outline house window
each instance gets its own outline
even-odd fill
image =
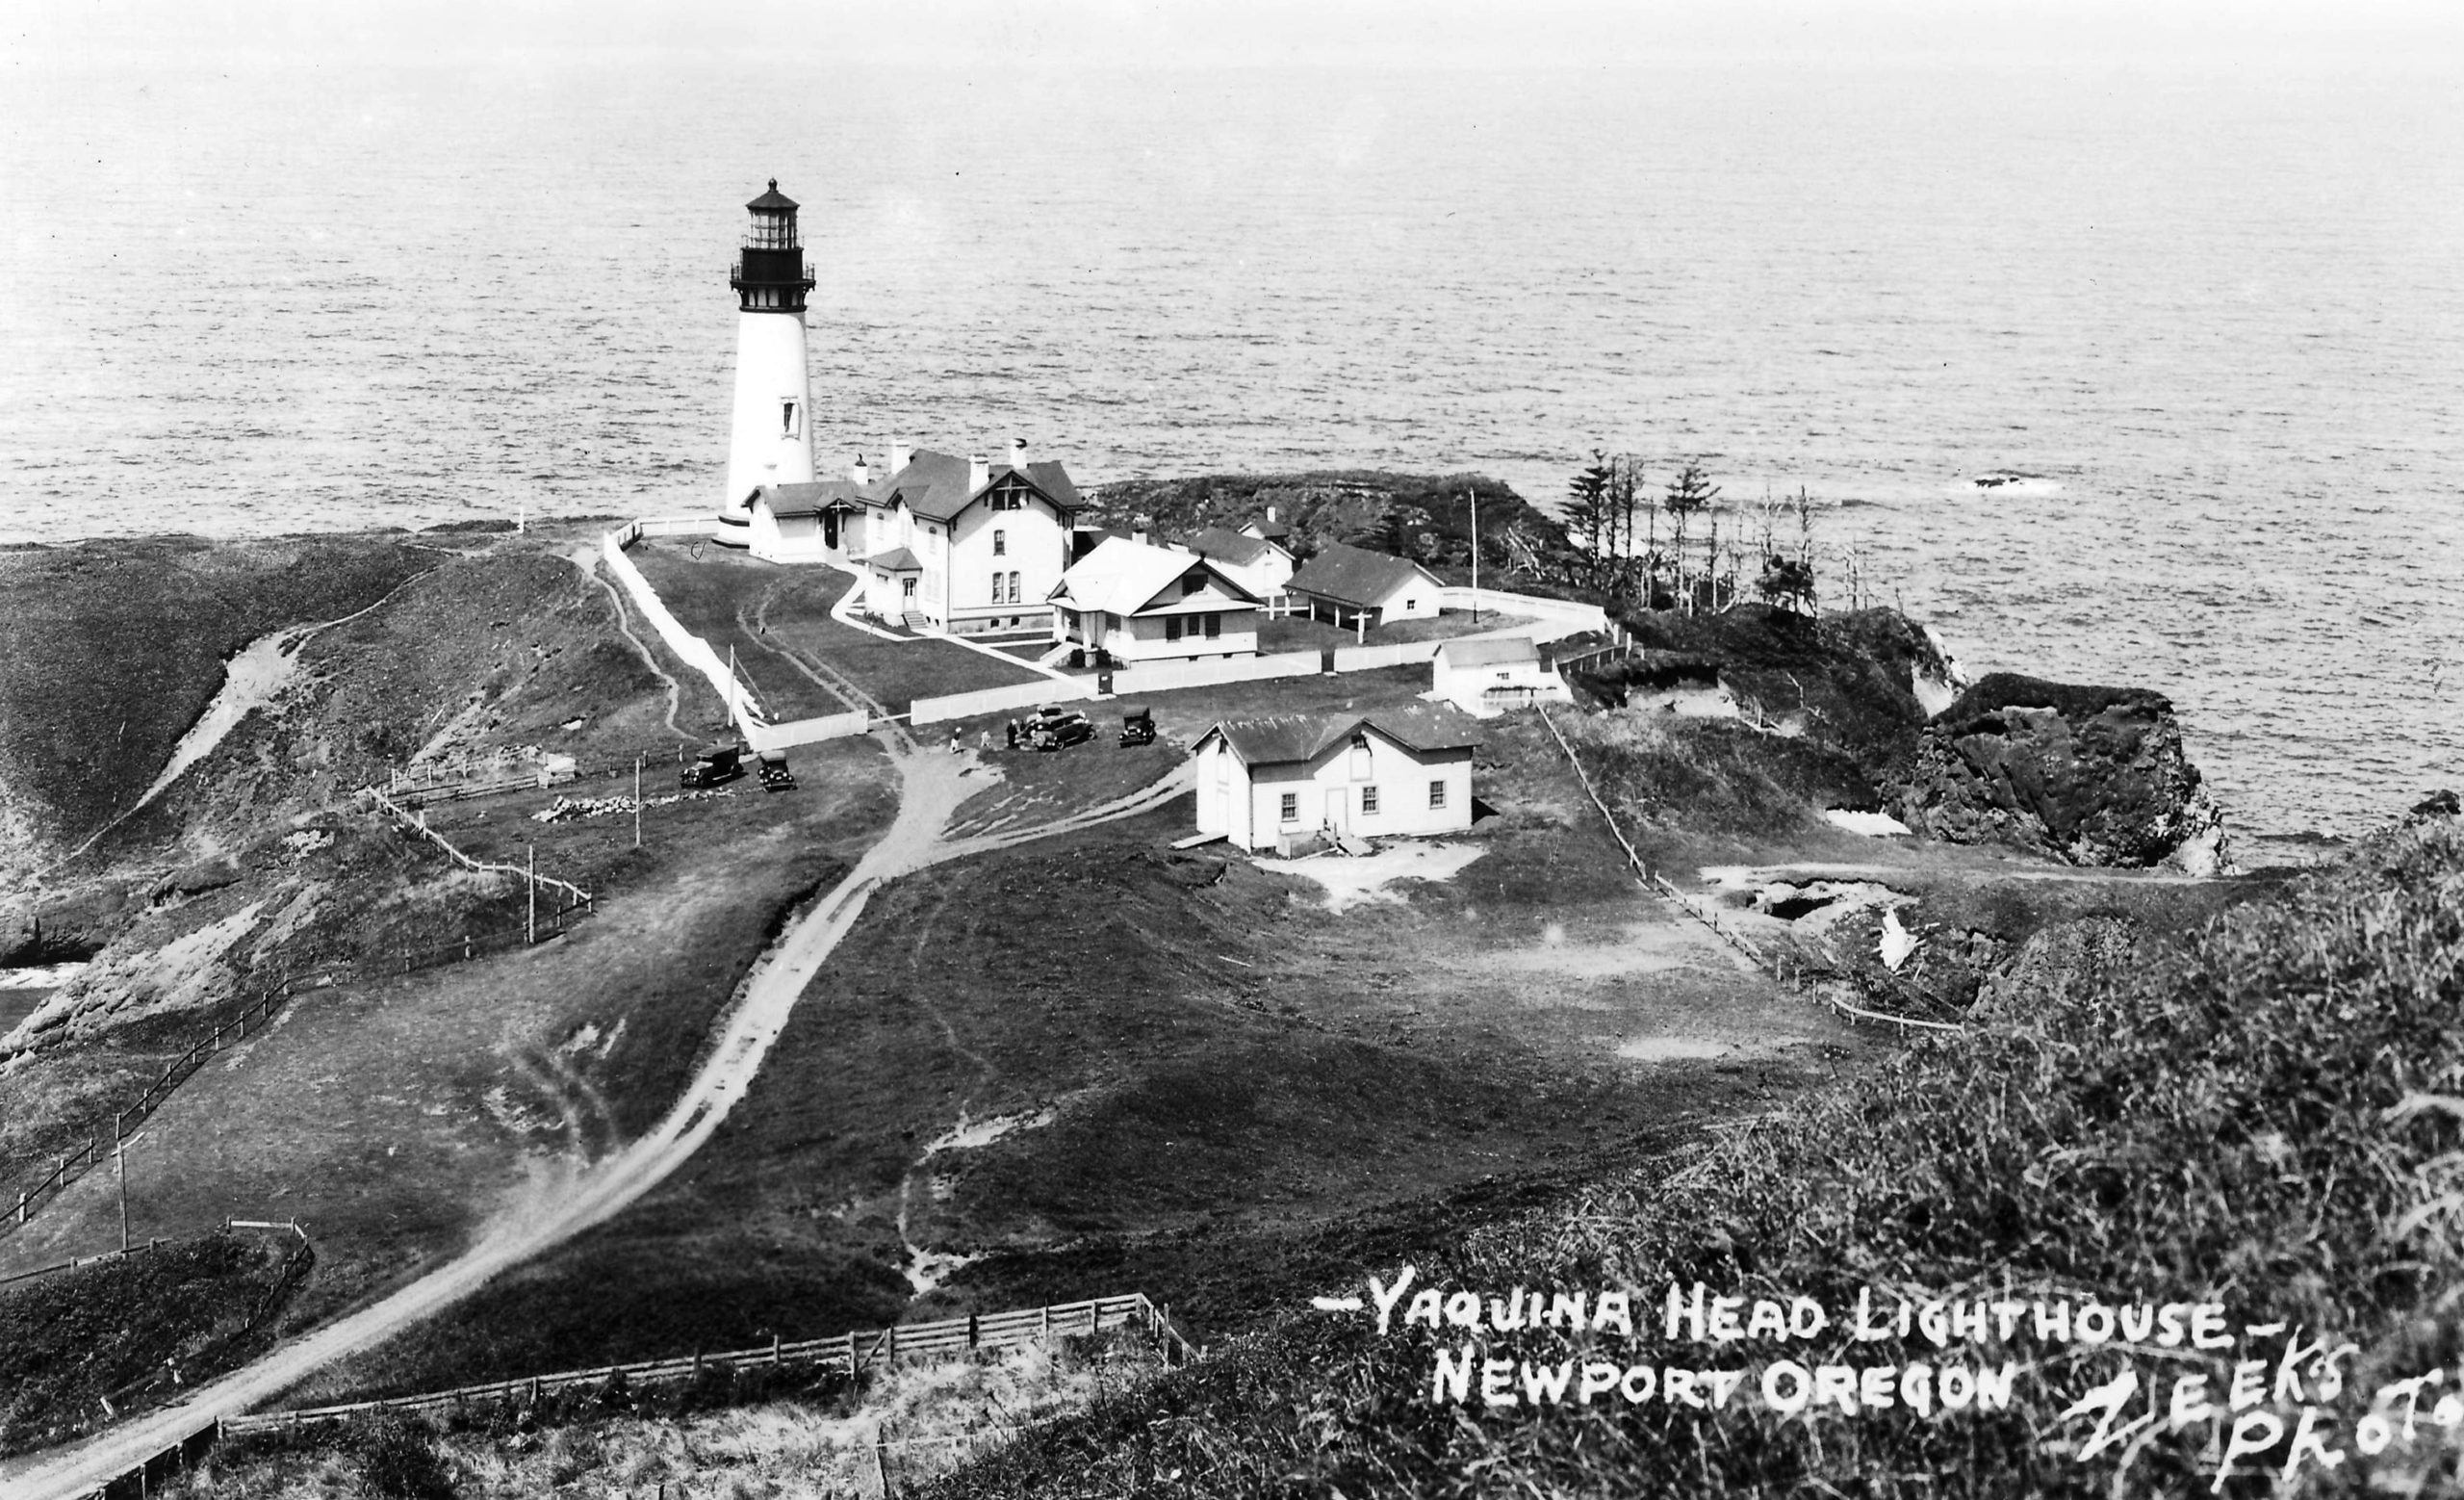
[[[1009,602],[1014,604],[1021,602],[1021,576],[1019,572],[1014,571],[1009,574]]]
[[[1006,556],[1006,534],[1003,529],[994,529],[992,532],[992,555],[996,556]]]
[[[1416,609],[1417,604],[1416,599],[1407,597],[1405,601],[1405,608],[1407,612]]]
[[[1195,595],[1201,591],[1206,583],[1203,572],[1193,572],[1185,577],[1182,582],[1183,595],[1185,599]]]
[[[1377,814],[1379,810],[1378,789],[1373,785],[1361,788],[1361,810],[1364,815],[1373,815]]]
[[[997,572],[992,575],[992,583],[990,603],[997,605],[1005,602],[1004,589],[1004,576]]]
[[[1219,612],[1208,612],[1204,617],[1204,636],[1209,639],[1219,638],[1221,617]]]
[[[1168,642],[1176,642],[1182,638],[1182,620],[1176,616],[1166,616],[1165,621],[1165,639]]]
[[[1429,794],[1428,807],[1433,810],[1446,808],[1447,803],[1446,783],[1442,780],[1432,780],[1429,784]]]
[[[1298,794],[1295,792],[1285,792],[1280,797],[1280,820],[1287,823],[1298,821]]]

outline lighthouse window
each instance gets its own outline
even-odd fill
[[[782,436],[792,437],[798,434],[798,402],[790,400],[782,402]]]

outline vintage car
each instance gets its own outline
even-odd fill
[[[680,774],[680,786],[687,789],[710,788],[732,781],[744,774],[743,761],[744,745],[732,743],[711,747],[703,751]]]
[[[1082,711],[1058,705],[1046,705],[1038,709],[1025,724],[1026,741],[1031,748],[1040,751],[1058,750],[1092,739],[1095,728]]]
[[[1130,707],[1122,710],[1122,724],[1117,742],[1121,748],[1153,744],[1158,737],[1149,709],[1142,707]]]

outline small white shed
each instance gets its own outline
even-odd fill
[[[1546,664],[1536,642],[1527,635],[1448,640],[1441,645],[1432,660],[1432,695],[1476,716],[1493,717],[1508,709],[1543,702],[1570,702],[1572,695],[1562,678]]]
[[[1361,837],[1433,835],[1467,830],[1472,823],[1472,763],[1477,740],[1461,717],[1438,709],[1331,715],[1291,714],[1219,722],[1192,747],[1197,765],[1196,827],[1200,833],[1221,834],[1243,848],[1263,852],[1318,833]]]

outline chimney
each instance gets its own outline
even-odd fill
[[[968,490],[970,494],[981,490],[989,482],[989,461],[987,455],[979,454],[971,455],[969,472]]]
[[[1265,519],[1270,525],[1277,520],[1277,511],[1274,505],[1266,506]]]
[[[1133,541],[1142,546],[1149,544],[1149,534],[1146,530],[1134,530],[1131,535]]]
[[[853,483],[862,487],[870,482],[870,474],[866,461],[861,453],[856,453],[850,472],[850,478]]]
[[[1009,462],[1014,470],[1023,471],[1027,463],[1027,441],[1022,437],[1013,437],[1010,446]]]
[[[914,450],[911,446],[903,445],[894,447],[891,451],[890,463],[890,475],[895,475],[911,465]]]

